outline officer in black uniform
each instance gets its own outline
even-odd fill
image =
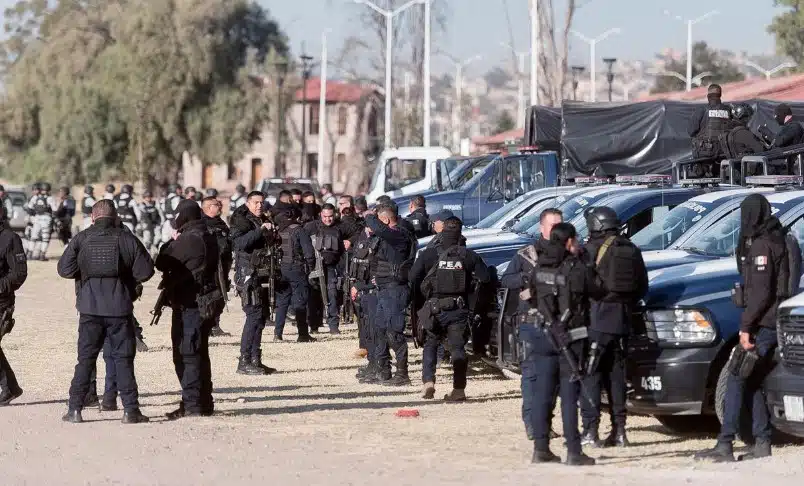
[[[93,194],[94,190],[93,186],[87,185],[84,189],[84,196],[81,202],[81,212],[83,217],[81,230],[86,230],[92,223],[92,208],[95,204],[96,200]]]
[[[426,248],[441,248],[441,236],[440,234],[443,230],[445,221],[455,216],[450,210],[443,210],[429,217],[432,224],[432,228],[434,235],[432,239],[427,244]],[[461,238],[465,241],[465,237],[461,236]]]
[[[142,229],[142,240],[144,245],[149,252],[154,251],[158,248],[161,237],[161,227],[162,221],[159,209],[155,203],[151,191],[145,191],[143,194],[143,200],[140,205],[140,215],[141,213],[140,226]]]
[[[336,219],[336,208],[330,204],[323,204],[319,220],[307,223],[304,227],[305,232],[310,236],[317,258],[321,257],[321,262],[316,262],[315,270],[323,271],[326,287],[322,292],[320,279],[313,274],[310,278],[310,282],[315,291],[308,301],[308,320],[311,333],[316,333],[325,317],[331,335],[340,335],[339,326],[338,286],[339,272],[338,265],[345,251],[343,240],[345,239],[340,230],[340,224]],[[325,291],[327,296],[327,308],[325,309],[322,295]]]
[[[261,359],[261,341],[266,319],[270,312],[269,306],[270,290],[263,287],[270,279],[275,279],[277,275],[268,275],[269,269],[264,268],[266,260],[258,257],[276,250],[277,244],[274,225],[263,218],[262,209],[265,195],[259,191],[252,191],[247,195],[245,204],[234,211],[231,220],[230,234],[235,253],[235,283],[237,291],[240,296],[245,317],[245,322],[241,338],[240,356],[237,370],[239,374],[258,375],[267,374],[276,370],[263,365]]]
[[[791,279],[787,258],[801,258],[797,248],[798,255],[788,255],[786,241],[787,231],[772,213],[771,205],[763,194],[751,194],[741,203],[741,225],[739,241],[736,253],[737,264],[744,281],[743,291],[744,301],[735,303],[744,309],[740,320],[739,342],[731,358],[733,360],[746,353],[756,353],[758,360],[748,378],[729,372],[727,381],[721,430],[714,448],[696,454],[695,458],[720,462],[734,462],[732,444],[738,432],[744,403],[750,403],[752,430],[755,441],[753,450],[738,459],[745,460],[771,456],[771,439],[772,431],[769,412],[760,386],[773,366],[772,358],[777,344],[776,318],[779,303],[795,292],[788,283]],[[793,281],[797,284],[799,276],[792,276]]]
[[[591,372],[585,381],[595,407],[583,401],[582,413],[584,430],[583,444],[598,445],[598,433],[600,417],[600,402],[601,384],[605,384],[611,407],[612,429],[610,436],[603,442],[604,446],[629,446],[626,435],[626,388],[625,365],[628,338],[632,328],[631,319],[637,302],[644,297],[648,289],[647,271],[640,251],[629,239],[619,234],[621,223],[615,211],[607,207],[594,207],[587,211],[586,220],[590,233],[590,239],[585,248],[587,263],[596,269],[599,280],[595,285],[601,291],[591,299],[589,332]]]
[[[114,199],[117,209],[118,215],[123,224],[133,233],[135,232],[139,216],[139,208],[133,197],[133,186],[126,184],[121,187],[120,195],[119,193]]]
[[[776,106],[774,118],[777,123],[781,126],[781,130],[774,138],[770,148],[779,148],[804,143],[804,129],[799,122],[793,120],[792,110],[789,105],[784,102]]]
[[[59,190],[58,206],[54,213],[54,219],[58,237],[65,246],[72,237],[72,220],[76,212],[76,201],[71,197],[68,186],[62,186]]]
[[[229,276],[232,265],[232,257],[233,247],[231,241],[229,228],[221,217],[222,207],[222,203],[214,196],[206,196],[202,202],[202,208],[203,214],[202,219],[211,233],[215,235],[219,250],[219,259],[221,263],[220,273],[222,277],[221,282],[224,287],[220,290],[224,293],[228,293],[230,287]],[[220,314],[215,319],[215,324],[210,332],[212,337],[230,336],[231,334],[222,330],[220,326]]]
[[[297,342],[312,342],[316,340],[309,335],[307,316],[307,303],[310,296],[310,286],[308,280],[308,275],[315,266],[315,254],[310,237],[304,230],[299,222],[300,214],[295,206],[276,215],[275,220],[277,224],[281,241],[281,278],[277,285],[275,331],[274,339],[279,341],[283,340],[283,332],[288,309],[294,310],[298,332]]]
[[[563,221],[562,212],[555,208],[547,208],[540,215],[540,230],[541,238],[534,243],[526,246],[517,251],[500,280],[503,287],[509,289],[509,293],[504,311],[510,323],[510,332],[514,333],[531,308],[530,300],[531,296],[530,287],[531,276],[537,264],[540,248],[549,244],[551,232],[554,226]],[[528,438],[533,441],[533,432],[532,423],[529,418],[534,407],[533,390],[538,384],[539,377],[538,370],[529,363],[523,363],[521,376],[523,395],[522,415]],[[531,338],[538,333],[523,334],[519,331],[521,347],[525,347],[525,338]]]
[[[754,112],[750,105],[742,103],[732,105],[733,127],[721,140],[721,145],[727,157],[735,159],[740,158],[745,155],[753,154],[762,152],[766,150],[765,146],[761,140],[748,128],[748,124]]]
[[[8,215],[4,206],[0,206],[0,211],[3,216],[0,220],[0,339],[10,332],[14,325],[13,315],[15,302],[15,293],[23,284],[27,278],[27,260],[21,238],[7,226]],[[23,392],[9,363],[1,347],[0,349],[0,406],[6,406],[13,400],[21,396]]]
[[[377,357],[379,370],[371,382],[380,382],[385,385],[394,386],[405,386],[410,384],[408,372],[408,345],[404,334],[405,326],[405,313],[409,304],[410,292],[408,285],[409,272],[416,254],[417,246],[415,238],[412,233],[401,227],[396,205],[382,203],[376,207],[376,215],[367,215],[366,224],[381,241],[377,253],[377,269],[374,275],[374,282],[378,290],[378,302],[375,321],[377,330]],[[396,359],[396,373],[392,378],[389,349],[393,349]]]
[[[172,311],[171,333],[174,366],[182,391],[182,399],[178,409],[166,414],[167,420],[174,420],[187,416],[208,416],[213,414],[214,408],[212,393],[213,388],[209,352],[209,337],[216,313],[223,305],[222,294],[215,304],[209,304],[205,297],[213,295],[217,289],[216,275],[219,261],[219,251],[215,236],[210,233],[202,219],[202,210],[194,201],[184,200],[179,204],[174,222],[175,229],[174,238],[163,246],[156,261],[156,268],[163,273],[163,283]]]
[[[724,155],[719,139],[722,134],[727,132],[731,127],[731,107],[722,102],[722,88],[716,84],[709,85],[707,94],[708,106],[699,109],[690,121],[689,134],[692,139],[693,153],[694,158],[713,158]]]
[[[425,300],[421,310],[415,309],[425,332],[425,341],[423,353],[423,399],[433,399],[435,395],[435,380],[437,349],[442,340],[447,339],[450,350],[454,372],[452,391],[443,398],[447,401],[465,401],[467,363],[465,343],[470,317],[468,305],[472,279],[485,284],[491,280],[489,269],[478,255],[460,244],[462,222],[456,218],[446,221],[442,236],[442,249],[425,249],[417,258],[410,272],[410,279],[413,289],[420,290]]]
[[[350,296],[355,303],[358,317],[358,333],[360,349],[366,349],[367,366],[359,368],[356,377],[361,383],[374,380],[378,371],[376,328],[377,290],[373,277],[377,269],[377,252],[379,248],[380,241],[379,237],[373,234],[370,228],[366,227],[357,238],[350,268],[351,289]]]
[[[414,229],[414,234],[417,239],[433,235],[430,228],[430,222],[426,208],[426,201],[424,196],[418,195],[412,198],[409,204],[409,209],[410,213],[405,219],[411,223]]]
[[[291,197],[292,200],[295,204],[300,205],[302,200],[302,196],[303,192],[300,190],[295,188],[290,191]]]
[[[78,343],[78,361],[70,388],[69,409],[62,419],[74,423],[83,422],[81,413],[90,385],[90,380],[99,354],[107,337],[110,342],[111,356],[114,360],[117,384],[125,410],[122,423],[148,422],[148,418],[142,415],[139,408],[137,384],[134,373],[134,359],[136,351],[135,326],[133,307],[137,285],[149,280],[154,274],[153,262],[145,249],[133,234],[119,227],[113,200],[100,200],[93,208],[93,225],[72,239],[58,262],[58,274],[63,278],[76,280],[77,308],[80,313]]]
[[[314,193],[308,191],[302,194],[302,201],[300,205],[301,213],[301,223],[305,224],[312,221],[316,221],[319,217],[321,210],[321,206],[316,202]]]
[[[583,454],[580,434],[578,428],[578,401],[580,397],[580,361],[587,346],[586,329],[589,324],[589,297],[596,293],[593,269],[574,255],[579,253],[575,229],[570,223],[557,223],[552,228],[549,240],[539,240],[537,248],[537,263],[529,282],[530,301],[537,312],[535,319],[531,316],[521,321],[519,329],[523,352],[522,363],[522,384],[523,402],[530,401],[530,407],[524,419],[533,432],[534,450],[532,463],[556,462],[560,460],[549,448],[550,428],[555,400],[556,385],[559,386],[563,431],[568,451],[566,465],[595,465],[595,460]]]

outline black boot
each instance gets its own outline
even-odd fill
[[[599,437],[597,428],[589,428],[591,429],[584,430],[581,437],[581,441],[582,445],[586,446],[590,446],[595,448],[600,447],[601,443]]]
[[[63,421],[73,423],[82,423],[83,421],[81,413],[81,410],[69,410],[62,418]]]
[[[245,356],[240,356],[238,366],[236,371],[238,374],[253,375],[263,375],[267,373],[264,370],[253,365],[252,362],[251,357]]]
[[[109,394],[109,396],[105,395],[104,396],[100,404],[100,412],[109,411],[114,411],[118,410],[117,403],[116,395]]]
[[[744,461],[769,457],[772,455],[771,450],[771,441],[764,439],[757,439],[753,447],[752,451],[745,454],[740,455],[737,459],[739,461]]]
[[[359,379],[375,374],[376,374],[377,370],[376,366],[371,361],[364,367],[359,368],[355,376]]]
[[[388,386],[407,386],[411,384],[411,381],[406,371],[401,371],[397,370],[397,371],[393,377],[387,380],[382,381],[381,385]]]
[[[139,409],[135,409],[131,411],[125,411],[121,421],[124,424],[134,424],[145,423],[149,422],[149,418],[143,415]]]
[[[297,342],[302,343],[310,343],[315,342],[318,340],[309,335],[301,335],[297,338]]]
[[[733,446],[732,442],[724,442],[718,441],[714,448],[699,452],[694,455],[694,459],[697,461],[702,461],[704,460],[719,463],[730,462],[734,462],[735,460],[733,453]]]
[[[532,464],[553,463],[559,462],[561,461],[560,457],[556,455],[547,447],[546,449],[539,449],[535,448],[533,453],[531,462]]]
[[[262,363],[261,358],[262,352],[258,350],[257,355],[253,356],[251,362],[253,366],[260,369],[264,371],[265,374],[271,374],[277,371],[276,369],[267,366]]]
[[[7,390],[3,390],[2,394],[0,394],[0,406],[5,406],[9,405],[11,401],[17,398],[22,395],[23,391],[20,387],[18,390],[14,391]]]
[[[220,325],[216,325],[214,326],[213,326],[210,332],[210,336],[213,337],[222,337],[231,336],[231,334],[221,329]]]
[[[627,438],[626,434],[625,425],[618,425],[613,428],[608,437],[604,440],[603,445],[605,447],[629,447],[630,443]]]
[[[98,407],[100,403],[100,401],[97,395],[95,394],[89,394],[84,400],[83,406],[84,408],[93,407]]]
[[[360,383],[373,384],[377,384],[386,382],[391,380],[392,376],[390,370],[379,370],[379,367],[377,372],[370,374],[358,380]]]
[[[586,455],[582,452],[575,454],[568,454],[565,464],[571,466],[588,466],[595,465],[596,463],[595,459]]]

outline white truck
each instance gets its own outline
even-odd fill
[[[372,205],[381,195],[387,195],[393,198],[428,190],[436,183],[437,165],[440,160],[450,157],[451,153],[448,149],[441,147],[400,147],[400,148],[384,150],[377,162],[369,191],[366,197],[368,203]],[[444,168],[448,171],[452,168]]]

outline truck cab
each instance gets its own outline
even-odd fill
[[[804,292],[796,296],[781,303],[777,313],[777,333],[779,342],[774,358],[776,365],[764,381],[765,394],[772,425],[778,430],[786,434],[804,439]]]
[[[450,158],[451,154],[448,149],[441,147],[402,147],[395,149],[387,149],[379,157],[368,193],[366,197],[368,203],[373,203],[380,195],[387,195],[393,198],[428,190],[436,183],[439,161]],[[454,161],[454,165],[448,164],[443,167],[443,171],[450,171],[458,165],[458,161]]]
[[[433,214],[444,209],[450,210],[468,226],[475,224],[507,203],[522,195],[539,188],[552,187],[559,185],[559,161],[556,152],[532,152],[525,150],[513,154],[497,156],[482,166],[473,167],[474,174],[468,173],[463,177],[467,181],[461,185],[461,189],[436,193],[426,197],[428,213]]]

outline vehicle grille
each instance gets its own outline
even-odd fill
[[[780,315],[777,328],[779,344],[783,365],[804,367],[804,316],[790,315]]]

